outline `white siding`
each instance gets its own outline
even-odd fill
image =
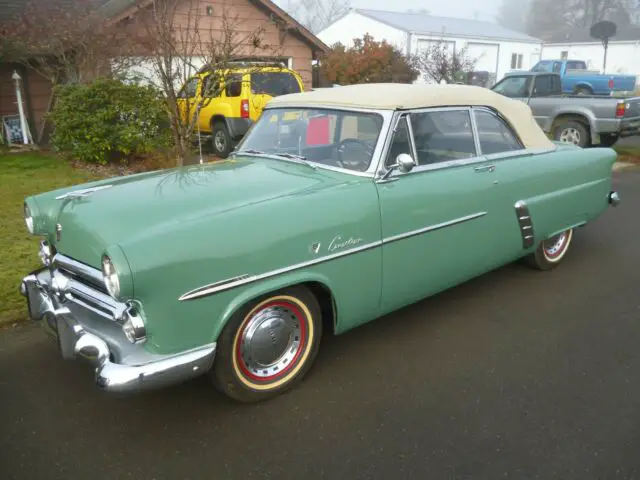
[[[422,35],[410,34],[363,15],[355,11],[352,11],[319,33],[318,37],[329,45],[340,42],[347,46],[352,46],[354,38],[361,38],[365,33],[369,33],[377,41],[385,40],[396,46],[404,53],[414,54],[431,42],[438,41],[444,41],[453,46],[458,51],[468,45],[469,52],[479,57],[476,69],[490,72],[498,80],[511,70],[512,54],[522,55],[521,70],[529,70],[539,59],[541,45],[537,43],[530,43],[490,40],[469,37],[465,38],[449,36],[444,33],[440,35]]]
[[[540,54],[542,46],[541,44],[510,42],[505,42],[501,44],[500,53],[498,75],[497,80],[500,80],[507,72],[514,70],[528,70],[534,66],[540,59]],[[516,61],[518,55],[522,55],[522,61],[521,66],[516,65],[513,69],[512,66],[512,60],[514,55],[516,55]]]
[[[542,52],[542,59],[560,59],[563,52],[567,52],[567,58],[572,59],[585,61],[589,69],[597,70],[602,72],[603,65],[604,51],[603,44],[599,43],[553,44],[544,44]],[[640,42],[618,42],[612,41],[609,45],[607,57],[606,73],[615,73],[636,75],[640,75]]]
[[[403,31],[387,25],[378,21],[362,15],[354,11],[352,11],[329,26],[324,30],[316,35],[325,43],[330,46],[337,42],[339,42],[348,47],[353,45],[353,39],[362,37],[367,33],[371,35],[375,40],[380,41],[384,39],[397,47],[404,53],[406,53],[407,37],[407,33]]]
[[[450,44],[454,44],[457,52],[466,47],[469,56],[477,60],[476,71],[487,71],[494,75],[496,82],[511,70],[512,55],[522,55],[521,66],[514,68],[520,70],[529,70],[540,58],[541,45],[536,43],[486,41],[482,39],[477,39],[442,36],[437,37],[417,36],[412,36],[411,50],[413,54],[423,45],[435,41],[443,40]]]
[[[468,42],[467,47],[467,54],[476,61],[475,68],[476,71],[486,71],[494,73],[497,73],[499,52],[500,45],[496,43],[488,43]]]

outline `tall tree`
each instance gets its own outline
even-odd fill
[[[520,32],[525,32],[527,28],[527,18],[531,0],[524,0],[520,1],[514,0],[502,0],[496,19],[499,24],[507,28]]]
[[[286,11],[299,22],[313,32],[318,33],[347,13],[350,8],[350,0],[288,0]]]
[[[134,21],[128,25],[128,34],[148,59],[141,71],[142,79],[157,86],[162,92],[176,150],[176,165],[182,165],[189,150],[191,139],[197,129],[200,111],[218,96],[223,85],[233,89],[241,85],[230,70],[238,58],[275,58],[282,55],[282,46],[286,30],[283,25],[280,33],[272,32],[271,39],[276,43],[269,43],[266,29],[271,26],[267,21],[256,24],[249,21],[231,8],[222,7],[218,13],[213,27],[209,16],[202,16],[200,0],[184,0],[180,2],[169,0],[155,0],[149,5],[139,9]],[[214,72],[210,81],[203,82],[199,94],[189,93],[189,85],[199,71]],[[279,43],[279,34],[283,34]],[[259,65],[250,68],[259,69]]]
[[[610,19],[621,25],[628,24],[628,15],[627,10],[628,0],[531,0],[527,24],[527,32],[542,39],[547,39],[555,33],[570,28],[588,28],[595,23],[602,20]]]
[[[4,61],[21,64],[48,80],[54,87],[61,83],[87,83],[99,76],[117,75],[131,67],[136,61],[131,55],[131,43],[124,39],[116,26],[107,23],[105,18],[96,11],[91,0],[76,0],[72,2],[47,2],[35,0],[23,2],[21,13],[0,25],[0,57]],[[50,111],[53,105],[55,89],[52,88],[46,112]],[[36,140],[41,141],[46,125],[43,121]]]

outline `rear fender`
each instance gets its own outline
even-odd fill
[[[593,84],[590,83],[583,80],[582,81],[576,82],[576,84],[574,86],[574,91],[578,89],[579,88],[585,88],[590,90],[593,92],[595,92],[595,88],[594,88]]]
[[[584,124],[588,127],[592,143],[598,138],[598,134],[596,126],[596,119],[593,113],[587,109],[579,107],[580,108],[561,108],[554,112],[554,115],[549,118],[545,130],[549,132],[553,135],[557,126],[564,121],[574,120]]]

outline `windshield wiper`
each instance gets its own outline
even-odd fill
[[[315,170],[318,169],[313,164],[307,161],[305,156],[292,154],[288,153],[269,153],[262,151],[250,149],[232,152],[236,155],[248,154],[251,155],[261,155],[269,157],[284,158],[297,161],[295,163],[302,163]]]
[[[235,154],[252,154],[261,155],[265,154],[265,152],[257,150],[251,149],[246,149],[248,150],[243,150],[232,152]]]
[[[293,160],[297,160],[300,163],[302,163],[315,170],[316,170],[316,167],[311,163],[307,161],[305,156],[287,153],[274,153],[271,155],[278,157],[285,158]]]

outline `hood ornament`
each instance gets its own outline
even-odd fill
[[[86,197],[94,192],[112,187],[114,185],[104,185],[100,186],[83,189],[75,190],[56,197],[55,196],[56,200],[79,198]]]

